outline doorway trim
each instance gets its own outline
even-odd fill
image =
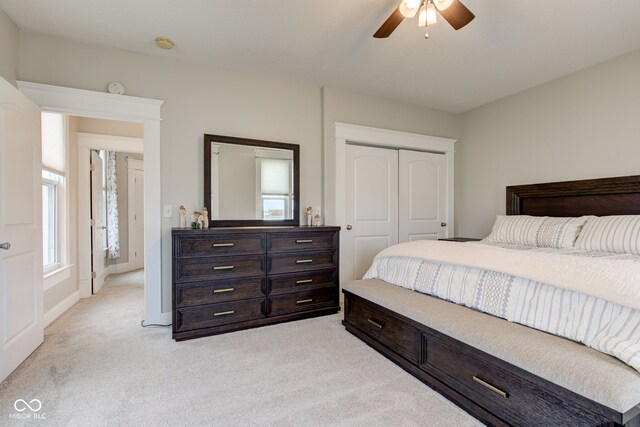
[[[17,81],[18,88],[44,111],[60,113],[77,116],[113,120],[119,120],[143,123],[144,128],[143,153],[146,165],[145,194],[145,261],[144,283],[145,305],[145,323],[163,323],[167,320],[162,312],[162,276],[161,239],[162,235],[161,222],[161,119],[161,107],[164,101],[146,98],[119,95],[22,81]]]
[[[447,227],[446,233],[447,237],[454,233],[454,161],[456,139],[445,138],[421,134],[336,122],[335,123],[335,137],[327,152],[324,170],[325,174],[325,204],[327,223],[338,225],[344,227],[346,215],[346,144],[359,144],[377,147],[397,149],[405,149],[437,153],[442,153],[446,156],[447,178],[447,223],[453,225],[452,227]],[[331,176],[335,177],[335,182],[330,182]],[[341,250],[341,256],[347,256]]]
[[[128,184],[127,182],[127,198],[128,210],[127,214],[128,220],[128,271],[133,271],[137,268],[135,257],[132,261],[132,251],[134,251],[137,245],[136,238],[135,239],[136,233],[132,228],[136,221],[135,216],[136,207],[136,202],[138,195],[135,189],[135,170],[144,171],[144,161],[127,157]]]

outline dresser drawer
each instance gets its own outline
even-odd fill
[[[233,279],[198,282],[189,282],[177,284],[175,288],[175,302],[177,307],[184,307],[239,300],[264,297],[266,288],[266,278],[254,277],[252,278]]]
[[[377,307],[357,296],[350,294],[347,297],[347,308],[345,320],[361,331],[375,339],[390,349],[401,355],[412,362],[417,363],[418,359],[420,342],[420,331],[411,325],[381,310]]]
[[[176,237],[175,248],[177,258],[184,257],[210,256],[229,255],[260,254],[265,252],[266,240],[266,235],[262,234],[258,234],[236,235],[228,236],[221,234],[217,235],[197,237],[185,236]]]
[[[337,267],[337,251],[312,251],[308,252],[280,253],[268,256],[269,262],[269,273],[272,274],[302,271],[310,269],[323,269]]]
[[[180,308],[176,310],[176,319],[175,332],[181,332],[252,320],[259,319],[264,317],[264,298],[254,299],[185,308]]]
[[[337,288],[325,288],[307,291],[271,296],[269,298],[269,305],[270,307],[269,316],[275,316],[327,307],[338,306],[338,289]]]
[[[422,336],[423,344],[423,352],[421,368],[444,381],[460,393],[489,410],[493,413],[515,425],[548,425],[550,420],[555,419],[559,410],[569,408],[570,403],[560,396],[555,396],[548,387],[544,388],[520,376],[514,366],[512,371],[508,367],[495,365],[488,359],[477,357],[466,351],[463,345],[459,347],[452,343],[446,343],[428,334]],[[580,425],[584,423],[584,411],[575,407],[573,411],[563,411],[563,423],[567,421],[567,417],[576,417],[572,425]]]
[[[270,234],[268,238],[267,248],[269,253],[315,250],[325,250],[336,249],[338,246],[338,232],[303,232],[305,233]]]
[[[316,271],[318,270],[303,271],[295,273],[283,274],[269,276],[269,291],[270,295],[295,292],[325,287],[337,286],[338,280],[336,269]]]
[[[264,256],[253,256],[216,257],[204,258],[193,258],[177,260],[176,263],[175,280],[178,281],[194,279],[215,279],[234,278],[256,276],[260,276],[265,274],[266,260]]]

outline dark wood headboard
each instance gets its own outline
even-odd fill
[[[640,175],[633,176],[560,182],[512,186],[506,187],[506,215],[519,215],[552,216],[560,217],[569,216],[596,215],[595,216],[640,214]]]

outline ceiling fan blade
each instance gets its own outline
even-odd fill
[[[450,6],[443,10],[438,10],[441,16],[456,30],[458,30],[466,25],[474,19],[475,15],[459,0],[453,0]]]
[[[372,37],[376,38],[385,38],[389,37],[392,33],[404,19],[404,17],[401,13],[398,6],[394,11],[389,17],[381,26]]]

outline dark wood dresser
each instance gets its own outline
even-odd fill
[[[339,312],[339,226],[297,227],[233,227],[202,230],[172,229],[172,287],[173,337],[177,341]]]

